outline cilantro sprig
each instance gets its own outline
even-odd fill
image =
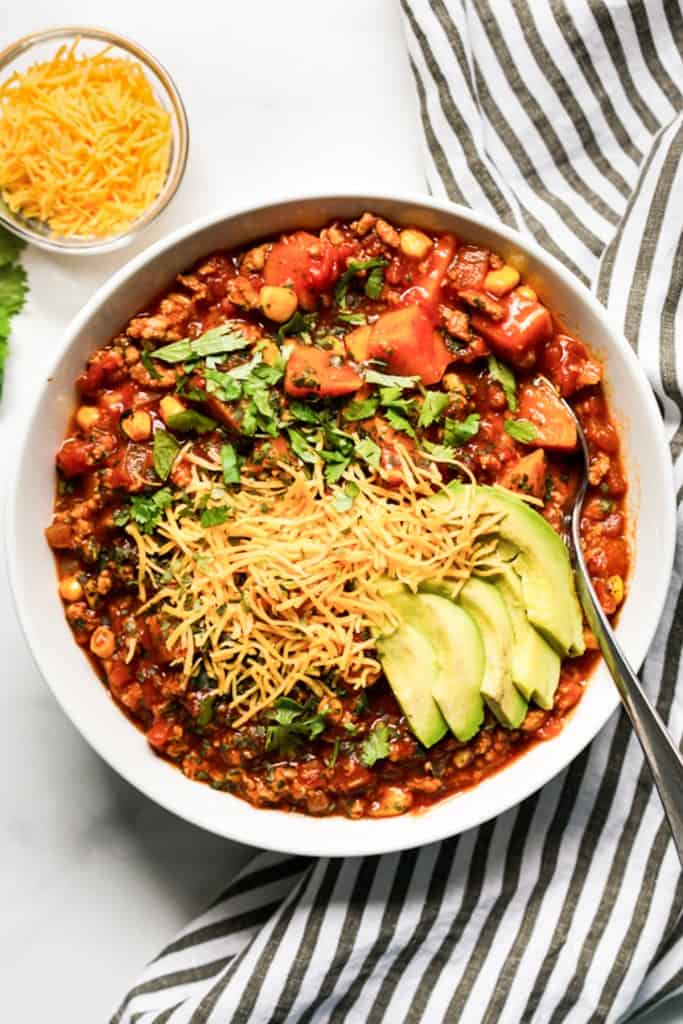
[[[116,526],[124,526],[131,522],[137,526],[142,534],[152,534],[163,518],[163,513],[172,503],[173,499],[170,489],[165,486],[150,495],[131,495],[128,506],[114,512],[114,522]]]
[[[527,444],[533,441],[537,436],[538,432],[536,427],[531,421],[521,418],[519,419],[507,419],[504,423],[504,431],[511,437],[518,442]]]
[[[185,338],[154,350],[151,354],[153,358],[171,364],[193,361],[209,356],[228,353],[246,348],[251,344],[250,340],[229,321],[224,324],[211,329],[196,339]]]
[[[383,722],[376,722],[362,744],[360,759],[361,763],[366,767],[373,767],[378,760],[386,758],[390,751],[389,746],[390,734],[387,725]]]
[[[310,701],[303,705],[287,697],[279,697],[276,701],[273,709],[266,714],[271,723],[267,728],[265,750],[276,752],[284,756],[292,756],[305,740],[314,740],[324,731],[326,724],[325,715],[317,713]]]
[[[346,301],[348,288],[351,281],[359,272],[369,271],[364,286],[365,295],[375,300],[380,296],[384,281],[384,269],[389,261],[379,257],[364,261],[350,259],[346,268],[335,286],[334,297],[336,304],[342,308],[346,307]]]

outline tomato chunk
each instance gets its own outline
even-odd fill
[[[426,272],[410,287],[402,294],[401,301],[403,305],[421,305],[431,312],[436,310],[438,305],[442,300],[442,289],[446,279],[447,272],[454,255],[456,243],[453,236],[446,234],[439,238],[429,254]]]
[[[369,337],[363,335],[361,340],[352,341],[352,351],[356,359],[360,350],[367,352],[366,357],[384,361],[390,373],[406,376],[418,376],[425,385],[435,384],[440,380],[453,357],[440,333],[435,331],[431,317],[420,306],[411,306],[393,310],[380,316],[373,326]]]
[[[539,447],[564,451],[573,451],[577,444],[577,433],[574,421],[554,389],[549,383],[540,379],[522,386],[519,393],[519,417],[530,421],[535,427],[537,432],[532,444]]]
[[[348,256],[352,254],[354,247],[350,245],[335,246],[305,231],[298,231],[283,238],[273,246],[264,266],[263,277],[266,284],[280,286],[291,285],[295,291],[300,305],[308,311],[316,308],[318,294],[333,283],[340,275],[345,267]]]
[[[464,245],[458,248],[455,261],[449,275],[456,289],[483,289],[484,280],[489,268],[489,250],[483,249],[470,245]]]
[[[548,309],[537,301],[528,299],[514,292],[501,301],[506,310],[504,318],[496,322],[481,313],[473,313],[471,320],[473,328],[488,341],[495,354],[521,369],[530,369],[535,363],[538,346],[550,338],[553,330],[552,319]]]
[[[316,396],[321,397],[336,397],[352,393],[360,388],[363,382],[361,378],[349,364],[341,361],[339,356],[332,351],[301,344],[296,344],[287,363],[284,389],[287,394],[294,397]]]

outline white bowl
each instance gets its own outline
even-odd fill
[[[67,330],[51,373],[37,395],[9,497],[7,538],[10,575],[18,612],[29,646],[47,682],[68,716],[98,753],[127,780],[170,811],[217,834],[252,845],[294,853],[332,856],[374,854],[419,846],[467,830],[514,806],[557,774],[588,744],[618,705],[618,696],[604,665],[595,673],[581,702],[557,738],[537,746],[476,788],[446,799],[419,814],[383,820],[349,820],[341,817],[315,818],[252,807],[244,801],[187,779],[179,770],[153,754],[143,734],[130,724],[98,680],[67,626],[58,593],[52,553],[43,539],[43,528],[50,522],[53,504],[54,455],[75,402],[74,383],[89,353],[109,340],[142,307],[194,261],[218,248],[230,248],[293,228],[315,228],[334,218],[351,218],[370,208],[393,222],[455,233],[458,237],[488,245],[516,263],[550,306],[604,360],[609,397],[620,424],[629,484],[629,503],[634,529],[634,563],[628,596],[619,619],[618,638],[634,667],[640,667],[656,630],[670,579],[675,537],[674,491],[669,455],[656,402],[634,353],[595,298],[567,270],[535,244],[496,221],[450,203],[418,197],[355,195],[287,199],[251,209],[222,212],[176,231],[132,260],[93,296]]]

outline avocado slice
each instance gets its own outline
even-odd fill
[[[432,684],[440,669],[435,649],[423,633],[405,621],[401,621],[400,625],[391,635],[378,638],[377,648],[385,675],[414,735],[426,747],[430,747],[441,739],[447,731],[448,726],[431,694]]]
[[[529,620],[561,655],[580,655],[585,650],[582,615],[575,590],[573,574],[567,549],[561,538],[540,514],[515,495],[501,488],[476,485],[472,494],[472,486],[454,482],[431,499],[438,504],[451,501],[457,504],[473,500],[482,514],[503,514],[495,532],[500,539],[503,557],[509,559],[516,552],[511,564],[521,580],[524,602]]]
[[[484,648],[479,628],[471,616],[462,608],[446,598],[424,592],[417,597],[419,604],[426,609],[430,631],[441,661],[440,669],[432,686],[432,694],[452,732],[459,741],[466,742],[477,733],[484,719],[484,707],[480,689],[485,669]]]
[[[514,641],[512,626],[506,605],[500,592],[494,584],[472,576],[461,590],[458,600],[463,609],[470,614],[479,627],[484,646],[485,666],[481,687],[481,694],[497,719],[503,726],[514,729],[520,725],[526,715],[527,703],[514,685],[512,678],[512,653]]]
[[[511,567],[506,567],[495,579],[495,583],[505,601],[512,626],[514,641],[512,652],[512,676],[514,684],[527,701],[532,700],[544,709],[551,709],[560,674],[561,658],[529,621],[524,605],[521,580]]]

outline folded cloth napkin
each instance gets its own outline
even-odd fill
[[[321,860],[260,854],[207,912],[192,924],[147,967],[113,1019],[118,1024],[208,1024],[286,1022],[472,1021],[493,1024],[625,1021],[683,988],[683,878],[650,775],[624,715],[619,713],[562,775],[516,808],[473,831],[426,848],[378,858]],[[678,488],[683,482],[683,377],[677,359],[683,351],[683,114],[683,20],[678,2],[601,0],[401,0],[426,145],[427,179],[431,191],[493,214],[536,239],[595,290],[638,353],[660,403],[674,458]],[[677,686],[683,641],[683,546],[679,544],[668,603],[641,678],[677,739],[683,730],[683,694]]]

